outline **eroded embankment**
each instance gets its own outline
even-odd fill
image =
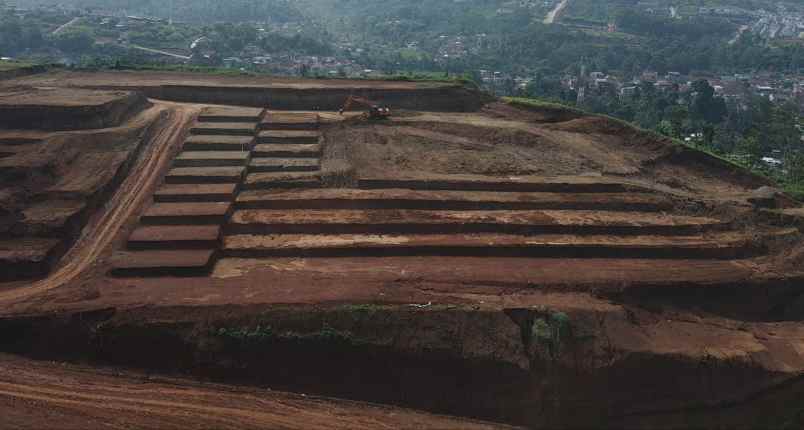
[[[489,310],[451,306],[399,306],[349,305],[333,306],[181,308],[120,311],[110,309],[67,315],[0,320],[0,341],[3,351],[40,358],[98,362],[170,373],[184,373],[215,380],[400,405],[436,412],[539,427],[586,427],[610,422],[628,427],[632,422],[649,423],[655,414],[683,416],[709,409],[728,412],[729,407],[742,411],[746,400],[763,399],[763,393],[784,383],[799,386],[789,373],[770,370],[761,362],[729,354],[698,356],[661,348],[637,347],[651,326],[639,327],[648,317],[637,311],[575,311],[566,313],[545,308]],[[719,423],[752,427],[761,416],[731,421],[732,414],[726,413]],[[735,337],[738,349],[741,333],[722,330],[713,337]],[[666,336],[669,331],[658,331],[653,336]]]

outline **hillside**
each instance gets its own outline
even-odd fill
[[[402,421],[425,427],[589,428],[602,425],[622,428],[713,427],[749,429],[801,424],[800,401],[804,363],[802,208],[800,204],[772,188],[772,182],[725,161],[615,120],[553,105],[497,99],[457,83],[283,78],[156,72],[99,72],[62,70],[0,81],[0,107],[16,119],[0,126],[0,174],[15,178],[0,189],[0,274],[0,354],[0,369],[0,413],[22,427],[104,421],[119,426],[187,427],[187,423],[225,427],[400,426]],[[361,107],[337,111],[349,95],[362,95],[392,108],[390,118],[373,118]]]
[[[232,0],[224,3],[214,1],[192,0],[175,0],[171,2],[152,0],[61,0],[57,4],[69,8],[88,9],[116,14],[122,12],[128,15],[135,15],[167,19],[171,19],[182,22],[201,23],[207,24],[219,22],[264,21],[286,22],[300,19],[301,13],[293,1],[285,0],[268,0],[257,2],[246,0]],[[19,0],[12,2],[20,7],[44,7],[55,4],[50,0]]]

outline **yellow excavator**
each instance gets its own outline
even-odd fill
[[[339,111],[339,115],[343,115],[347,111],[355,104],[362,105],[368,108],[368,112],[364,113],[364,118],[373,120],[390,118],[391,114],[390,108],[379,104],[365,98],[350,95],[343,106]]]

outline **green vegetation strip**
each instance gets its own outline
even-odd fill
[[[26,62],[8,61],[0,61],[0,72],[8,71],[25,68],[34,66],[34,64]]]

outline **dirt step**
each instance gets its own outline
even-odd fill
[[[174,162],[174,167],[221,167],[244,166],[249,158],[249,152],[243,151],[184,151],[177,156]]]
[[[548,209],[650,211],[661,211],[673,209],[672,201],[657,194],[641,193],[528,193],[514,192],[504,193],[480,191],[449,191],[392,189],[372,190],[350,189],[327,189],[304,190],[267,190],[245,191],[238,196],[237,207],[243,209],[411,209],[434,210],[523,210]]]
[[[194,135],[216,135],[239,136],[253,136],[257,130],[257,123],[251,122],[234,122],[230,123],[214,122],[200,122],[202,123],[197,123],[191,128],[190,133]]]
[[[272,172],[314,172],[320,170],[320,163],[318,159],[314,158],[255,158],[251,160],[248,169],[249,173]]]
[[[140,218],[140,222],[145,225],[200,225],[223,224],[231,213],[232,208],[232,204],[228,202],[210,202],[206,203],[157,203],[151,206]]]
[[[254,235],[233,235],[224,237],[224,256],[243,258],[288,257],[377,257],[430,255],[437,256],[530,257],[555,258],[633,258],[704,259],[731,259],[752,256],[762,251],[762,247],[752,241],[753,236],[730,232],[706,236],[688,236],[672,237],[648,235],[642,236],[626,236],[596,235],[592,236],[558,235],[527,236],[495,234],[425,235],[298,235],[294,234]]]
[[[218,247],[221,230],[220,225],[192,225],[182,226],[170,225],[168,226],[140,226],[130,236],[127,243],[128,249],[137,250],[200,249],[213,249]]]
[[[601,234],[636,235],[641,234],[682,235],[726,228],[727,224],[711,218],[628,212],[552,210],[533,211],[433,211],[411,210],[291,210],[247,209],[235,211],[227,227],[227,233],[248,234],[284,233],[289,234],[415,234],[499,233],[528,235],[545,234],[571,234],[584,235]]]
[[[269,112],[265,117],[263,121],[260,125],[260,129],[265,130],[315,130],[319,128],[319,118],[317,114],[311,113],[275,113]]]
[[[359,188],[366,189],[386,189],[395,188],[421,190],[489,191],[504,192],[543,192],[566,193],[610,193],[641,192],[652,191],[635,185],[595,178],[577,177],[571,178],[536,180],[522,180],[514,178],[498,179],[479,179],[445,178],[421,179],[417,178],[399,179],[377,178],[359,178]]]
[[[251,173],[247,175],[242,188],[249,190],[282,189],[311,188],[321,187],[320,174],[313,172],[276,172],[274,173]]]
[[[795,225],[804,228],[804,208],[800,207],[795,208],[777,209],[763,209],[761,212],[775,222],[787,225]]]
[[[265,110],[261,108],[237,107],[207,107],[203,109],[198,118],[198,122],[206,122],[237,123],[241,122],[254,123],[258,123],[262,118]]]
[[[19,152],[23,151],[27,149],[23,146],[17,145],[4,145],[0,144],[0,158],[9,157],[15,155]]]
[[[0,145],[6,145],[17,146],[37,144],[41,143],[45,140],[39,138],[23,137],[0,137]]]
[[[65,243],[61,239],[51,238],[15,238],[8,240],[0,240],[0,281],[10,281],[43,276],[47,274],[57,255],[64,251]]]
[[[233,200],[237,189],[237,184],[232,183],[226,184],[164,184],[154,193],[154,201],[160,203],[197,202],[229,202]]]
[[[255,141],[254,136],[225,136],[203,135],[190,136],[185,142],[183,149],[186,151],[247,151],[251,149]]]
[[[174,168],[169,171],[165,178],[165,183],[170,184],[209,184],[232,183],[237,183],[242,179],[246,169],[243,165],[242,167],[190,167]]]
[[[261,131],[257,138],[257,142],[263,144],[314,144],[318,143],[320,137],[320,133],[316,131],[297,131],[277,130]]]
[[[276,157],[299,158],[320,158],[322,151],[320,144],[259,144],[254,147],[252,155],[255,157]]]
[[[113,267],[111,274],[118,277],[152,277],[173,276],[178,277],[207,276],[214,266],[217,256],[217,250],[209,249],[205,250],[163,250],[129,251],[119,252],[113,256]]]

